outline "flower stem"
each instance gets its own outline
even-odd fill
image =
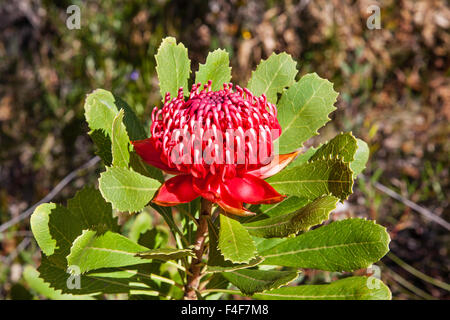
[[[201,202],[201,206],[200,215],[198,221],[198,225],[193,249],[195,256],[192,261],[188,271],[192,274],[187,276],[187,282],[185,287],[185,291],[184,300],[197,300],[197,293],[202,275],[202,259],[204,254],[205,248],[205,242],[208,232],[208,225],[207,218],[211,216],[212,203],[202,197]]]

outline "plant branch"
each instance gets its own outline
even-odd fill
[[[211,216],[212,203],[202,197],[201,202],[201,207],[197,230],[193,249],[195,256],[192,260],[189,271],[192,274],[187,276],[187,283],[185,287],[185,291],[184,300],[197,300],[197,293],[202,275],[202,259],[204,254],[205,248],[205,243],[208,232],[208,225],[207,218]]]

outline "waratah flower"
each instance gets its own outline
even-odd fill
[[[264,180],[284,168],[294,159],[298,152],[282,155],[275,155],[274,142],[282,132],[277,119],[277,110],[274,104],[268,102],[265,95],[256,98],[248,89],[242,89],[237,85],[233,91],[233,84],[224,84],[224,89],[217,91],[211,91],[211,81],[202,88],[200,83],[193,85],[189,98],[185,100],[182,87],[178,90],[178,96],[171,99],[169,92],[165,97],[162,109],[155,107],[152,113],[151,138],[132,142],[137,153],[147,163],[175,176],[166,181],[159,189],[152,201],[160,206],[171,206],[191,201],[200,196],[219,205],[227,212],[238,215],[253,215],[242,203],[255,204],[281,202],[286,197],[280,194]]]

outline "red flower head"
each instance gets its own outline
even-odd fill
[[[224,90],[211,92],[211,81],[201,89],[201,84],[193,85],[189,98],[185,101],[183,94],[183,87],[179,89],[177,97],[171,99],[170,94],[166,94],[163,108],[159,109],[155,107],[152,113],[151,138],[132,142],[136,151],[146,162],[171,174],[177,175],[163,184],[152,201],[158,205],[171,206],[191,201],[200,196],[216,203],[229,213],[240,215],[254,215],[243,207],[243,203],[256,204],[281,202],[285,197],[263,180],[284,168],[297,155],[298,151],[284,155],[275,155],[273,141],[279,137],[281,129],[277,119],[277,109],[272,103],[268,102],[265,96],[256,97],[247,89],[243,89],[238,86],[233,91],[233,84],[224,84]]]

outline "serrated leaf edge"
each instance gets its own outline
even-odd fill
[[[257,250],[256,245],[250,235],[249,233],[249,236],[253,244],[255,249],[252,253],[253,256],[247,260],[238,261],[234,261],[226,257],[223,253],[219,247],[220,240],[218,243],[217,248],[220,253],[221,253],[224,258],[225,261],[229,261],[233,263],[234,264],[239,263],[237,264],[243,263],[248,264],[251,260],[256,258]],[[246,232],[248,233],[248,232],[242,224],[241,225]],[[232,218],[225,214],[225,215],[231,219],[234,219]],[[237,222],[240,224],[240,223],[238,220]],[[218,240],[220,239],[218,236]]]

